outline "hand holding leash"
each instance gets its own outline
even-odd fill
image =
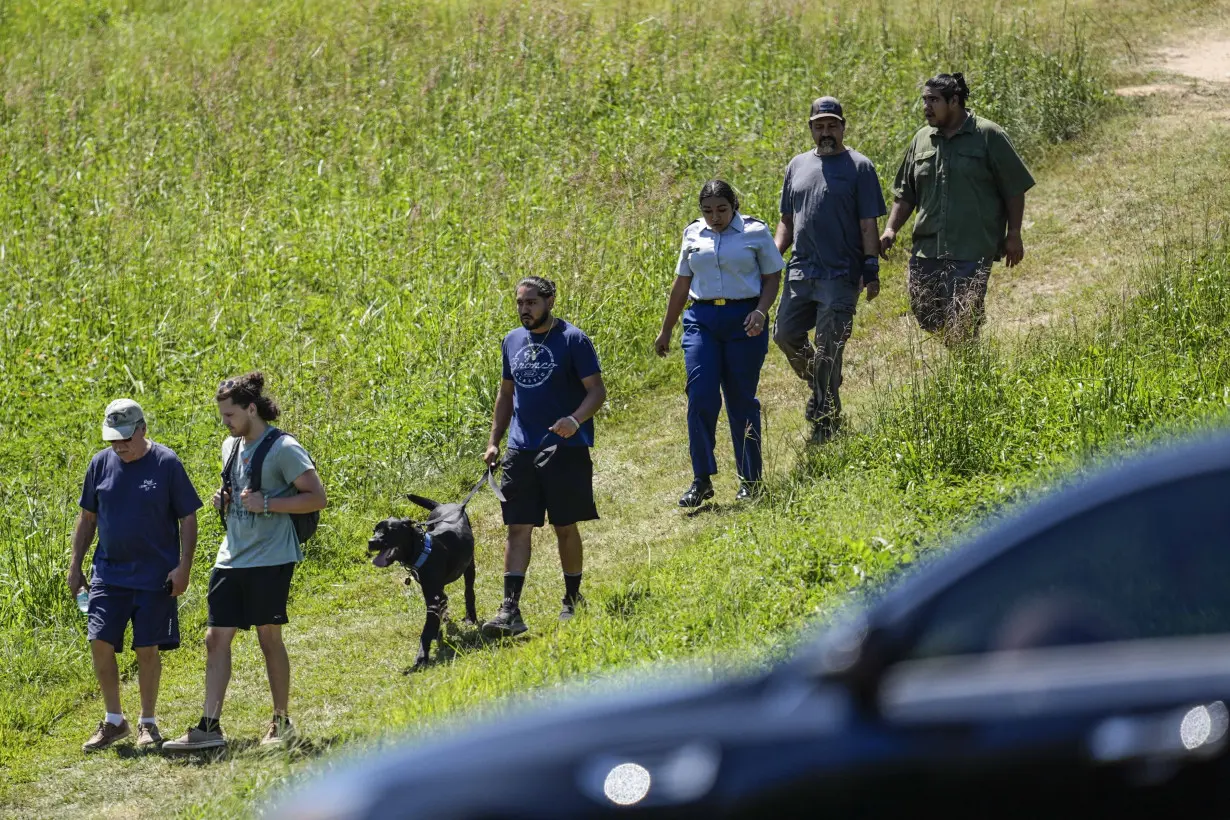
[[[549,428],[550,432],[554,433],[564,439],[570,438],[577,433],[581,425],[573,416],[569,415],[558,420]]]

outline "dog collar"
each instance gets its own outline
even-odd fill
[[[424,535],[424,545],[422,550],[414,565],[415,570],[419,569],[423,566],[430,554],[432,549],[432,540],[430,534],[425,532]]]

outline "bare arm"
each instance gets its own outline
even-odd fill
[[[85,554],[94,539],[97,528],[97,515],[82,508],[75,524],[72,539],[72,551],[67,580],[71,591],[75,594],[85,585],[83,570],[83,563]]]
[[[514,386],[512,380],[502,379],[494,406],[492,426],[488,445],[483,458],[484,462],[490,467],[494,466],[499,454],[499,445],[503,438],[511,421],[513,409],[513,394]]]
[[[672,333],[685,306],[689,295],[690,285],[690,278],[685,276],[676,276],[669,296],[667,308],[663,321],[661,332],[655,342],[655,350],[660,357],[667,354]]]
[[[744,326],[745,332],[752,337],[759,335],[767,325],[768,313],[780,289],[781,271],[761,276],[761,291],[757,307],[745,317]]]
[[[775,233],[774,242],[780,254],[784,255],[792,245],[794,240],[794,226],[793,215],[782,214]]]
[[[181,555],[179,565],[167,576],[172,584],[171,595],[177,597],[185,592],[189,584],[191,568],[194,558],[197,544],[198,532],[198,526],[195,511],[180,520],[180,535]]]
[[[578,424],[574,425],[572,420],[566,417],[559,420],[548,429],[565,439],[570,438],[580,429],[580,424],[593,417],[605,401],[607,392],[600,372],[581,380],[587,391],[586,395],[581,404],[571,415]]]
[[[583,423],[594,416],[606,401],[607,393],[601,372],[581,380],[587,391],[586,397],[572,415],[576,420]]]
[[[860,279],[860,286],[865,289],[868,301],[874,300],[880,293],[880,284],[878,276],[878,256],[880,252],[880,239],[878,235],[878,226],[876,218],[860,219],[859,223],[864,257],[863,270]],[[870,256],[870,260],[865,259]]]
[[[876,218],[861,219],[859,224],[864,256],[877,256],[880,251],[880,244],[877,220]]]
[[[903,199],[897,197],[894,201],[884,232],[880,237],[878,251],[880,256],[886,258],[888,250],[893,246],[897,234],[914,211],[914,205]]]
[[[308,469],[293,482],[298,494],[269,499],[268,504],[269,512],[303,514],[323,510],[327,505],[327,495],[316,469]]]
[[[1004,243],[1005,266],[1013,267],[1023,259],[1024,251],[1021,233],[1025,203],[1025,195],[1021,194],[1004,200],[1007,213],[1007,233]]]

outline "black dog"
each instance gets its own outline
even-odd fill
[[[489,471],[461,504],[441,503],[412,494],[407,496],[409,500],[429,511],[429,517],[421,524],[410,519],[392,517],[376,524],[373,537],[369,540],[368,551],[376,553],[371,562],[381,568],[395,562],[402,563],[420,583],[427,610],[425,623],[420,638],[420,648],[413,667],[420,668],[427,663],[432,641],[437,639],[447,608],[446,586],[464,576],[465,616],[463,623],[477,625],[474,587],[475,577],[474,554],[475,540],[465,507],[484,482],[490,485],[500,499],[504,500]]]

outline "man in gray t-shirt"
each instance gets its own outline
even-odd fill
[[[290,515],[249,511],[243,504],[229,503],[227,507],[226,530],[214,567],[226,569],[273,566],[298,563],[304,559]],[[297,440],[267,424],[265,431],[250,443],[239,436],[227,438],[222,447],[222,465],[231,465],[230,483],[233,495],[241,499],[251,484],[251,461],[256,451],[268,437],[278,435],[264,457],[260,484],[264,496],[270,500],[296,494],[294,481],[315,467],[311,458]],[[237,445],[240,453],[231,458]]]
[[[781,199],[781,218],[774,240],[782,255],[793,245],[795,251],[788,265],[773,338],[798,376],[812,386],[806,409],[813,443],[824,443],[837,431],[841,413],[839,394],[843,347],[851,332],[859,293],[865,288],[869,302],[879,293],[877,219],[887,212],[875,167],[865,156],[844,146],[845,122],[841,104],[830,96],[814,100],[808,122],[815,149],[793,157],[786,170]],[[807,338],[814,331],[814,346]]]
[[[326,493],[309,455],[295,439],[269,424],[280,414],[276,403],[263,393],[264,376],[258,372],[223,382],[217,394],[219,412],[232,437],[223,445],[222,458],[229,474],[222,490],[214,495],[214,505],[224,516],[226,531],[210,580],[208,595],[207,665],[205,706],[201,721],[180,738],[163,744],[166,751],[188,751],[225,746],[226,740],[220,725],[220,714],[231,671],[231,644],[238,630],[255,627],[265,660],[273,703],[273,716],[261,745],[281,745],[291,738],[295,729],[288,716],[290,664],[280,631],[287,620],[287,602],[295,564],[304,559],[291,514],[316,512],[327,505]],[[253,471],[263,443],[269,445],[260,467],[259,489],[253,489]]]

